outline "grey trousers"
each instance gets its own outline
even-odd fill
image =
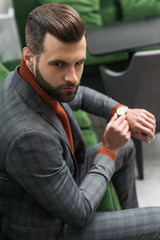
[[[134,145],[131,140],[117,155],[116,166],[116,171],[112,178],[115,187],[120,200],[120,203],[123,210],[119,211],[111,212],[96,212],[91,220],[87,225],[80,228],[76,228],[66,225],[65,225],[62,239],[69,240],[133,240],[131,239],[138,240],[142,239],[147,240],[160,239],[160,207],[138,208],[137,198],[135,184],[134,168],[135,156],[135,152]],[[88,150],[87,155],[87,160],[81,168],[80,171],[81,181],[92,164],[93,157],[99,146],[93,148]]]

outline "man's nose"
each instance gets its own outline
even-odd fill
[[[73,68],[71,69],[70,69],[66,72],[65,77],[65,81],[70,82],[74,84],[77,84],[79,81],[79,79],[74,68]]]

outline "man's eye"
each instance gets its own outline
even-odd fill
[[[60,67],[64,65],[63,64],[62,62],[58,62],[53,65],[58,66]]]
[[[84,61],[79,61],[75,64],[80,65],[84,63]]]

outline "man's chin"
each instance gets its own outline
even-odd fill
[[[73,92],[57,93],[55,94],[56,93],[52,94],[50,95],[55,99],[60,102],[71,102],[75,97],[77,91]]]
[[[61,98],[61,102],[70,102],[75,98],[76,92],[75,93],[63,95]]]
[[[63,92],[63,90],[60,95],[59,93],[59,101],[64,102],[70,102],[74,99],[78,89],[78,86],[74,91],[70,91],[66,92],[67,91]]]

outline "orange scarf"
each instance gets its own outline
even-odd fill
[[[55,113],[61,122],[64,128],[69,141],[72,152],[74,155],[74,150],[72,134],[69,120],[67,115],[65,111],[58,101],[52,98],[39,84],[36,80],[34,76],[28,68],[25,63],[24,59],[22,58],[20,67],[19,74],[25,81],[31,85],[34,89],[43,99],[51,108]]]

